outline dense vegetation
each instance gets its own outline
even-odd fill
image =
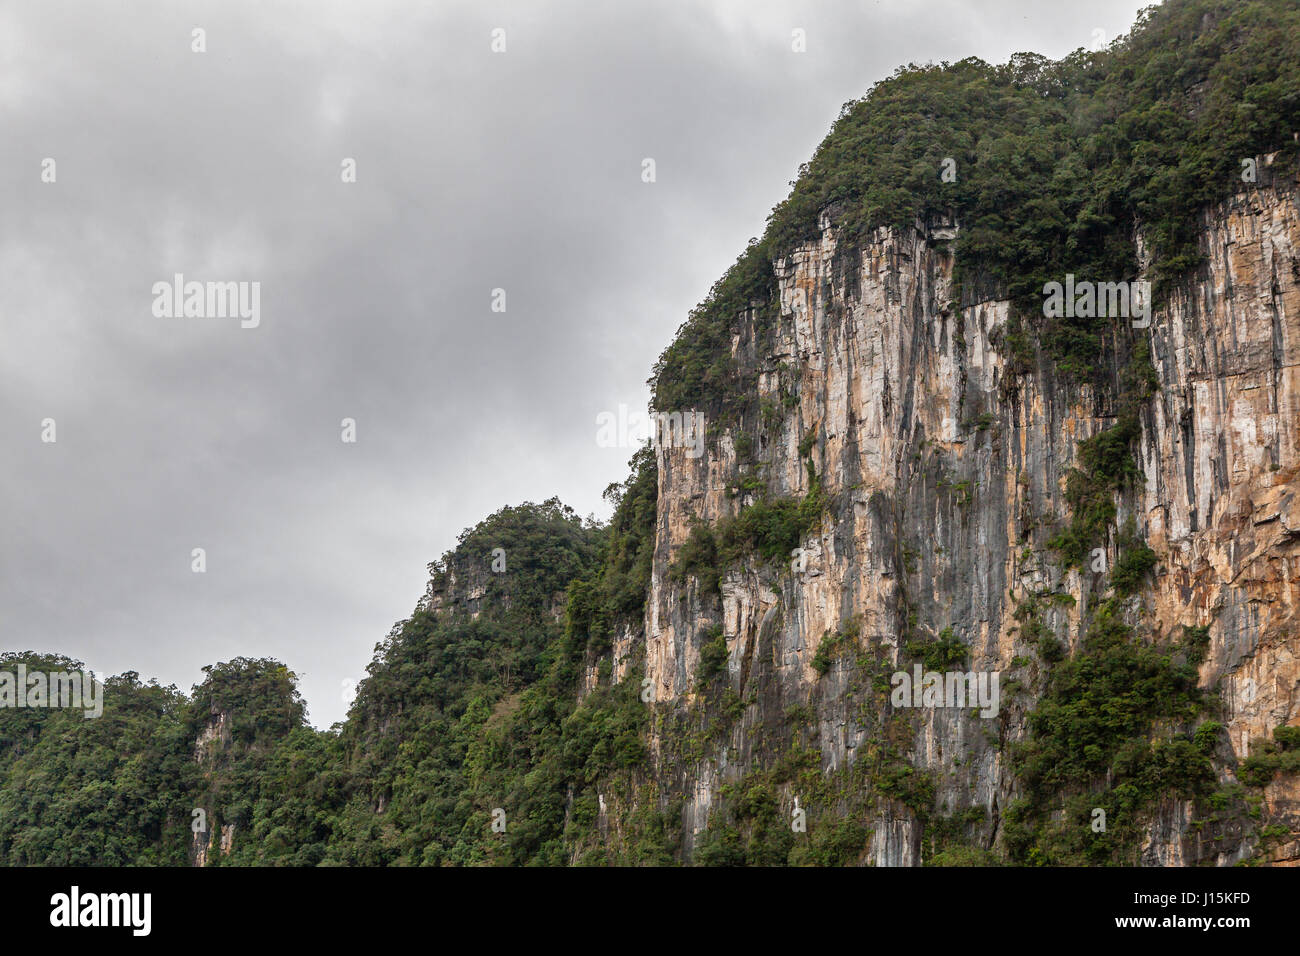
[[[1132,33],[1101,52],[1078,51],[1058,62],[1024,53],[997,67],[971,57],[958,63],[904,67],[845,108],[786,199],[774,208],[762,238],[755,240],[694,311],[656,364],[652,380],[658,409],[709,408],[717,420],[749,409],[756,392],[730,357],[731,335],[743,310],[754,307],[759,333],[771,328],[777,314],[772,260],[818,234],[819,214],[827,213],[849,247],[880,226],[904,227],[954,216],[961,226],[955,248],[962,302],[995,294],[1011,299],[1015,308],[1010,343],[1027,366],[1039,347],[1065,375],[1096,381],[1106,345],[1117,330],[1116,318],[1042,318],[1042,286],[1072,273],[1080,280],[1119,281],[1137,277],[1136,228],[1148,244],[1159,293],[1197,266],[1196,236],[1201,209],[1241,188],[1242,159],[1281,149],[1284,163],[1295,162],[1300,114],[1300,10],[1291,0],[1175,0],[1147,11]]]
[[[78,709],[0,708],[0,861],[17,865],[47,864],[71,866],[184,863],[192,799],[200,781],[191,755],[195,740],[190,734],[191,704],[173,688],[141,683],[134,672],[108,679],[103,691],[103,716],[87,720]],[[72,672],[84,668],[80,661],[32,654],[8,653],[0,655],[0,670],[13,672],[21,662],[31,670]]]
[[[1214,737],[1194,739],[1194,724],[1208,712],[1211,704],[1197,687],[1197,671],[1182,647],[1146,644],[1122,620],[1115,601],[1100,607],[1078,653],[1051,666],[1046,689],[1030,717],[1031,738],[1016,749],[1012,761],[1025,792],[1025,800],[1009,809],[1007,843],[1017,861],[1058,865],[1119,862],[1131,864],[1143,811],[1160,798],[1205,796],[1216,779],[1210,760]],[[1095,809],[1105,811],[1107,824],[1102,832],[1089,826]],[[1162,740],[1151,743],[1156,724],[1176,729]]]

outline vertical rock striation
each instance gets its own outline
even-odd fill
[[[1086,617],[1106,591],[1105,575],[1064,569],[1047,543],[1069,516],[1062,489],[1081,442],[1116,423],[1113,394],[1070,383],[1044,359],[1020,373],[1005,356],[1009,302],[954,300],[954,222],[919,223],[911,230],[879,229],[863,245],[844,247],[825,217],[819,240],[798,245],[775,263],[781,310],[770,335],[755,310],[744,316],[731,343],[735,362],[758,377],[761,417],[721,429],[711,454],[695,458],[665,443],[658,449],[658,526],[644,632],[646,670],[657,705],[686,719],[711,707],[700,679],[701,651],[719,626],[727,648],[725,683],[744,706],[737,719],[699,753],[685,754],[661,721],[650,742],[659,791],[681,797],[687,854],[724,799],[722,788],[772,765],[786,745],[803,740],[830,775],[878,753],[889,690],[872,694],[854,653],[882,661],[886,672],[912,668],[907,641],[932,642],[949,633],[967,649],[966,670],[1000,672],[1003,694],[996,718],[965,709],[921,708],[911,712],[900,749],[907,763],[933,780],[933,811],[967,818],[975,843],[997,846],[1000,813],[1019,793],[1008,755],[1043,684],[1015,610],[1041,593],[1069,594],[1042,609],[1042,621],[1069,649],[1078,646]],[[1117,500],[1119,523],[1132,519],[1160,560],[1149,586],[1125,604],[1125,616],[1148,636],[1209,627],[1200,684],[1221,694],[1229,747],[1215,763],[1226,782],[1251,741],[1300,718],[1297,560],[1300,555],[1300,372],[1300,214],[1295,183],[1266,181],[1204,213],[1200,235],[1207,265],[1154,312],[1147,335],[1160,393],[1141,407],[1141,481]],[[817,529],[802,542],[803,570],[749,561],[726,569],[717,592],[672,568],[697,523],[715,526],[755,499],[753,476],[774,496],[805,496],[817,482],[829,505]],[[1163,804],[1150,824],[1143,863],[1235,862],[1255,850],[1249,831],[1206,848],[1194,833],[1188,804]],[[877,796],[862,861],[885,866],[923,863],[917,809]],[[1300,793],[1293,780],[1271,784],[1264,795],[1267,818],[1300,832]],[[850,652],[815,668],[820,644],[837,639],[851,620]],[[1300,858],[1295,842],[1270,850],[1277,862]],[[786,813],[799,795],[788,781],[779,798]],[[1119,558],[1112,533],[1105,566]]]

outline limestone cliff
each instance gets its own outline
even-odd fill
[[[867,760],[877,769],[901,762],[933,782],[917,801],[892,790],[840,790],[822,801],[823,827],[845,806],[861,800],[871,831],[858,860],[882,866],[924,863],[922,818],[940,814],[976,846],[1001,847],[1001,815],[1021,790],[1008,758],[1042,689],[1045,667],[1025,633],[1025,606],[1070,650],[1110,585],[1102,572],[1120,559],[1117,531],[1110,534],[1102,563],[1064,570],[1048,542],[1069,516],[1063,489],[1081,442],[1116,423],[1115,391],[1072,383],[1041,354],[1028,370],[1009,362],[1005,347],[1008,300],[954,301],[954,221],[877,229],[864,244],[843,245],[830,218],[822,216],[819,238],[789,248],[775,264],[781,310],[769,337],[753,310],[738,324],[730,348],[736,364],[756,377],[763,416],[721,428],[707,456],[659,443],[657,531],[644,634],[625,633],[614,650],[621,661],[643,649],[656,712],[649,773],[662,806],[679,796],[686,854],[725,801],[724,787],[776,766],[791,750],[814,752],[823,779]],[[1262,181],[1202,213],[1199,242],[1208,264],[1166,298],[1144,331],[1159,391],[1140,406],[1140,480],[1117,497],[1117,528],[1131,519],[1159,559],[1148,585],[1122,603],[1124,618],[1152,641],[1192,626],[1209,628],[1199,684],[1219,697],[1225,734],[1214,755],[1220,783],[1229,785],[1252,740],[1300,721],[1300,644],[1296,624],[1300,546],[1300,207],[1294,173],[1273,181],[1261,156]],[[1278,862],[1300,863],[1300,781],[1286,775],[1268,785],[1251,825],[1204,830],[1191,801],[1164,799],[1144,823],[1143,864],[1231,863],[1256,855]],[[817,528],[802,541],[802,568],[750,560],[724,571],[718,592],[672,569],[697,524],[717,525],[763,494],[804,497],[816,483],[828,504]],[[1003,700],[994,719],[968,709],[933,707],[892,714],[880,676],[912,667],[907,641],[933,642],[941,635],[958,639],[970,657],[961,669],[1000,672]],[[721,720],[700,677],[701,655],[719,625],[726,647],[725,685],[734,721]],[[772,775],[783,818],[813,800],[797,772]],[[681,746],[687,726],[706,729],[694,749]],[[836,645],[814,668],[823,640]],[[1275,836],[1262,848],[1261,827]]]

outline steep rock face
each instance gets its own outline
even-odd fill
[[[193,752],[194,759],[201,769],[206,783],[211,787],[216,766],[222,756],[229,751],[232,743],[232,733],[230,715],[223,711],[214,709],[195,741]],[[201,820],[192,820],[189,852],[191,866],[206,867],[217,847],[218,833],[207,816],[206,806],[199,808],[204,812]],[[233,846],[235,824],[228,824],[220,826],[220,852],[227,856]]]
[[[758,374],[765,414],[746,440],[725,429],[711,454],[696,458],[664,441],[658,448],[659,499],[656,550],[645,624],[646,670],[658,705],[683,712],[700,703],[700,655],[710,629],[720,625],[727,644],[727,682],[746,706],[728,734],[698,759],[674,761],[665,733],[651,735],[660,789],[682,797],[686,852],[719,804],[721,787],[771,762],[770,735],[793,708],[809,708],[811,739],[826,773],[847,766],[873,747],[882,729],[864,709],[860,672],[837,661],[822,674],[812,666],[821,642],[855,619],[858,647],[870,649],[896,670],[909,670],[908,634],[932,640],[947,629],[969,649],[965,670],[1000,672],[1003,692],[996,717],[954,708],[915,708],[901,747],[912,765],[933,775],[935,806],[947,813],[984,810],[977,841],[992,847],[999,839],[999,812],[1018,794],[1006,747],[1025,735],[1024,717],[1042,683],[1014,609],[1038,592],[1063,591],[1075,599],[1047,606],[1041,619],[1069,648],[1077,645],[1085,616],[1105,591],[1104,574],[1063,570],[1047,542],[1069,515],[1062,490],[1079,442],[1114,424],[1117,413],[1106,393],[1068,385],[1043,358],[1029,374],[1014,374],[1003,351],[1008,302],[953,302],[953,223],[921,224],[909,231],[880,229],[860,248],[844,249],[824,218],[819,241],[801,245],[775,264],[781,299],[773,349],[752,312],[732,340],[733,356]],[[1119,521],[1134,520],[1161,560],[1153,584],[1127,606],[1131,622],[1160,634],[1181,626],[1209,626],[1210,646],[1200,674],[1203,687],[1220,686],[1233,754],[1224,754],[1224,780],[1250,740],[1300,718],[1295,615],[1300,517],[1296,359],[1300,344],[1300,214],[1294,182],[1246,191],[1204,215],[1202,235],[1208,266],[1152,318],[1148,336],[1161,392],[1142,409],[1142,485],[1119,499]],[[745,504],[742,478],[759,475],[771,495],[801,496],[819,479],[831,508],[803,545],[803,570],[746,565],[723,576],[720,598],[703,592],[696,577],[677,582],[669,570],[696,521],[715,524]],[[1253,851],[1249,836],[1204,847],[1192,836],[1189,808],[1172,804],[1156,814],[1142,859],[1150,863],[1234,862]],[[879,800],[864,860],[881,866],[922,863],[916,813],[894,800]],[[1295,785],[1279,781],[1266,791],[1265,814],[1300,831]],[[779,797],[787,813],[799,795],[786,785]],[[1295,859],[1295,842],[1273,852],[1276,860]],[[1118,558],[1112,534],[1105,566]]]
[[[612,641],[612,646],[608,659],[610,666],[609,680],[617,684],[626,678],[636,657],[639,642],[643,639],[642,629],[630,624],[625,624],[620,626]],[[601,684],[601,664],[606,658],[590,658],[584,665],[578,687],[578,700],[583,699]]]
[[[1144,431],[1141,454],[1146,482],[1138,507],[1163,566],[1150,596],[1151,625],[1162,631],[1181,623],[1209,625],[1211,644],[1200,676],[1205,687],[1219,687],[1229,739],[1237,759],[1246,757],[1249,740],[1268,736],[1275,727],[1295,723],[1300,713],[1300,642],[1297,638],[1296,603],[1300,593],[1300,453],[1300,215],[1293,186],[1240,194],[1203,218],[1209,276],[1175,299],[1151,331],[1161,388]],[[1272,784],[1265,794],[1270,812],[1292,830],[1297,830],[1296,801],[1300,794],[1294,780]],[[1276,859],[1296,859],[1295,844],[1277,851]]]

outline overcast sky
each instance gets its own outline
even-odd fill
[[[346,715],[345,679],[361,679],[374,647],[424,592],[426,565],[452,546],[458,533],[501,506],[558,495],[580,513],[608,517],[601,490],[626,476],[631,449],[597,446],[597,415],[646,405],[648,370],[692,307],[747,244],[847,102],[902,64],[1038,52],[1055,58],[1127,31],[1143,3],[1126,0],[888,0],[784,2],[328,2],[104,3],[0,0],[0,515],[0,647],[67,653],[100,672],[133,671],[188,690],[204,665],[241,655],[278,657],[301,675],[312,723],[323,728]],[[155,316],[153,285],[181,273],[189,281],[260,282],[260,320]],[[342,442],[342,418],[356,419],[356,443]],[[641,181],[644,158],[655,159],[656,182]],[[794,29],[806,31],[806,53],[791,50]],[[192,571],[193,549],[205,549],[206,572]],[[505,289],[505,312],[492,311],[492,290]],[[342,182],[346,158],[356,160],[356,183]],[[505,52],[493,53],[493,29],[505,30]]]

